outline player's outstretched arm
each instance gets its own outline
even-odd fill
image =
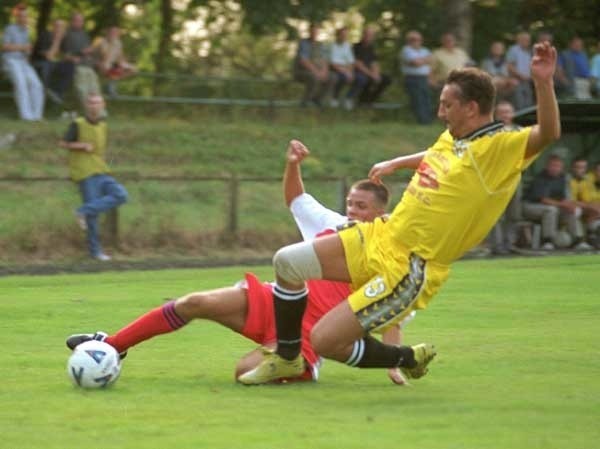
[[[544,149],[547,145],[560,138],[561,132],[560,115],[554,89],[554,84],[553,79],[557,64],[557,50],[547,42],[534,45],[534,54],[531,64],[531,73],[535,88],[537,103],[537,124],[532,127],[529,138],[526,151],[526,157],[531,157]]]
[[[412,155],[402,156],[389,160],[377,163],[370,169],[368,177],[374,182],[381,183],[381,177],[389,175],[395,171],[403,168],[416,170],[421,162],[426,152],[424,151]]]
[[[286,154],[286,164],[284,172],[283,182],[284,196],[286,204],[289,207],[294,199],[305,192],[300,167],[301,163],[310,152],[306,146],[301,142],[297,140],[291,140],[288,146]]]

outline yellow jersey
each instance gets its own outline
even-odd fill
[[[427,150],[399,203],[394,210],[382,233],[373,241],[375,253],[384,254],[399,244],[427,260],[435,261],[441,264],[450,264],[484,239],[502,214],[520,182],[522,172],[536,157],[525,158],[525,152],[531,128],[507,129],[500,123],[493,123],[475,131],[463,139],[454,140],[448,131],[443,132],[434,145]]]
[[[96,123],[91,123],[85,117],[80,117],[75,120],[78,128],[78,141],[93,144],[93,152],[73,151],[69,151],[69,164],[70,176],[73,181],[78,182],[88,177],[98,174],[110,173],[109,168],[105,161],[105,153],[107,145],[107,129],[105,121],[100,121]]]
[[[586,175],[586,181],[589,191],[590,198],[589,202],[600,202],[600,179],[596,178],[595,173],[591,172]]]
[[[593,189],[593,184],[587,176],[582,179],[578,179],[573,177],[570,180],[570,193],[572,201],[578,201],[588,203],[592,201]]]

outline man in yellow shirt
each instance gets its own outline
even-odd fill
[[[83,205],[76,211],[78,222],[81,228],[87,231],[87,241],[91,258],[107,262],[111,258],[103,252],[99,240],[97,218],[100,213],[105,212],[122,204],[127,200],[127,190],[110,175],[110,170],[105,161],[105,155],[107,143],[107,131],[106,122],[102,119],[105,105],[103,97],[98,94],[89,94],[85,102],[85,116],[77,118],[70,126],[59,145],[69,151],[69,169],[71,179],[78,184],[83,201]]]
[[[591,200],[594,202],[600,203],[600,161],[595,164],[594,170],[587,174],[587,179],[590,186],[591,194]]]
[[[587,236],[587,241],[591,244],[597,247],[599,243],[597,234],[600,232],[600,197],[598,197],[598,186],[594,177],[595,173],[588,173],[588,164],[586,159],[579,158],[572,161],[570,185],[571,200],[576,202],[577,206],[581,208],[583,220],[586,226]],[[596,167],[596,173],[598,170],[599,163]]]
[[[560,137],[559,111],[554,92],[553,77],[556,67],[556,50],[547,43],[537,44],[531,68],[536,90],[538,118],[537,125],[519,130],[506,130],[502,123],[493,122],[494,87],[490,76],[479,69],[469,68],[451,72],[441,92],[438,117],[446,123],[448,128],[427,151],[375,164],[369,176],[376,181],[400,168],[417,170],[404,195],[388,220],[378,219],[371,223],[360,223],[311,243],[299,243],[282,248],[274,257],[276,282],[273,288],[277,336],[277,349],[252,370],[237,378],[243,384],[260,384],[281,376],[296,375],[303,369],[300,354],[300,326],[306,303],[305,279],[324,279],[351,282],[354,290],[350,296],[323,317],[311,331],[311,344],[320,355],[360,368],[382,368],[399,367],[410,378],[418,378],[426,374],[428,364],[436,354],[432,345],[400,346],[387,345],[370,336],[370,332],[381,330],[395,324],[413,310],[425,307],[447,278],[450,264],[484,239],[507,205],[520,181],[521,173],[547,145]]]

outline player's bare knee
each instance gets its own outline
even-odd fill
[[[276,252],[273,258],[273,265],[279,281],[283,281],[289,287],[297,286],[301,287],[307,279],[320,279],[322,275],[320,263],[311,242],[302,242],[291,245],[282,248]]]
[[[302,284],[304,281],[300,276],[294,264],[293,249],[288,246],[278,250],[273,257],[273,265],[278,279],[283,281],[288,284],[295,285]]]
[[[175,312],[184,320],[188,321],[195,318],[203,318],[206,313],[207,308],[210,301],[210,293],[199,292],[197,293],[192,293],[178,299],[175,304]]]

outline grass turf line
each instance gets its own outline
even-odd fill
[[[26,277],[0,278],[0,340],[4,345],[0,357],[0,432],[3,448],[63,448],[86,447],[151,448],[166,447],[189,448],[309,448],[417,447],[427,449],[478,448],[594,448],[600,436],[600,353],[597,343],[600,315],[598,284],[600,256],[552,258],[457,262],[450,279],[426,311],[420,312],[406,330],[406,343],[435,342],[439,353],[428,376],[403,389],[391,384],[382,370],[355,370],[330,361],[324,365],[320,382],[316,384],[247,388],[233,383],[233,369],[237,358],[254,348],[254,344],[227,330],[209,322],[195,322],[176,333],[154,339],[131,350],[118,383],[107,391],[86,392],[72,387],[67,379],[65,337],[75,331],[115,330],[167,298],[191,291],[229,285],[241,277],[244,268]],[[270,278],[270,267],[253,268],[265,280]]]

